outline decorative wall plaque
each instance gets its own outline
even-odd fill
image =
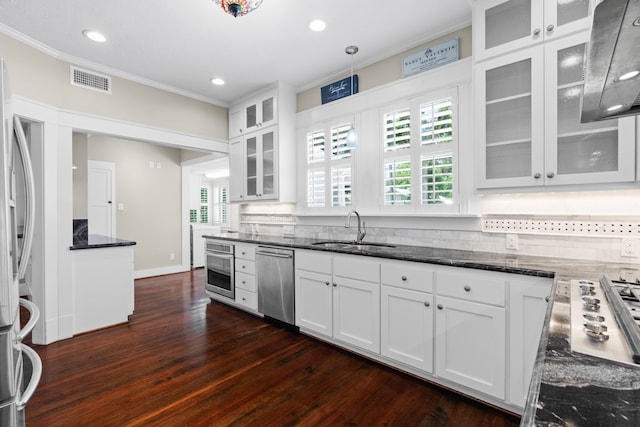
[[[459,60],[459,38],[456,37],[452,39],[427,48],[418,52],[407,56],[403,58],[403,78],[444,65]]]
[[[322,87],[321,88],[321,94],[322,104],[330,102],[358,93],[358,75],[354,75],[351,77],[347,77],[341,80]],[[353,87],[351,86],[353,81]]]

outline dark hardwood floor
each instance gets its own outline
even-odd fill
[[[261,319],[219,303],[210,304],[204,292],[203,269],[190,272],[137,280],[135,285],[136,311],[129,323],[89,333],[45,346],[34,346],[42,358],[44,371],[41,383],[26,410],[28,426],[261,426],[313,425],[334,426],[517,426],[520,420],[515,417],[303,335],[266,323]]]

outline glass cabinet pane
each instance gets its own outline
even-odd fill
[[[588,17],[590,8],[590,0],[556,0],[556,7],[557,25],[560,26]]]
[[[486,71],[486,101],[489,102],[515,96],[528,94],[531,92],[532,72],[532,63],[530,58],[500,67],[494,68]]]
[[[486,153],[486,177],[489,179],[511,178],[518,177],[531,176],[531,164],[532,152],[531,141],[488,147]]]
[[[251,105],[246,108],[246,127],[253,127],[257,125],[257,105],[253,104],[255,105]]]
[[[262,186],[263,184],[262,194],[274,194],[274,132],[268,132],[262,136],[262,147],[263,167]]]
[[[268,122],[274,120],[274,99],[275,98],[271,97],[267,99],[262,101],[262,122]]]
[[[581,109],[580,100],[584,89],[583,70],[587,48],[585,43],[559,50],[557,54],[557,78],[558,82],[557,95],[557,162],[558,174],[570,174],[613,171],[618,171],[618,123],[617,119],[587,123],[580,123]]]
[[[247,156],[246,158],[247,193],[248,196],[255,196],[257,191],[257,137],[251,137],[246,140],[246,144]]]
[[[531,120],[532,112],[531,101],[531,96],[526,97],[518,98],[486,105],[486,125],[487,133],[486,137],[487,145],[499,142],[514,142],[518,140],[531,139]]]
[[[485,11],[485,49],[493,48],[527,36],[531,33],[531,0],[510,0]],[[534,0],[542,2],[542,0]]]

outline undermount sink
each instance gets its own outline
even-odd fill
[[[323,241],[314,243],[311,245],[317,246],[321,246],[327,248],[359,249],[364,250],[374,248],[395,248],[395,245],[380,243],[359,242],[353,241]]]

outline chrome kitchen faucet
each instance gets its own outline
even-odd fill
[[[360,244],[364,238],[366,234],[365,222],[361,220],[359,213],[355,210],[351,210],[347,215],[346,219],[345,228],[350,228],[350,220],[352,215],[356,216],[358,221],[358,225],[356,243]]]

